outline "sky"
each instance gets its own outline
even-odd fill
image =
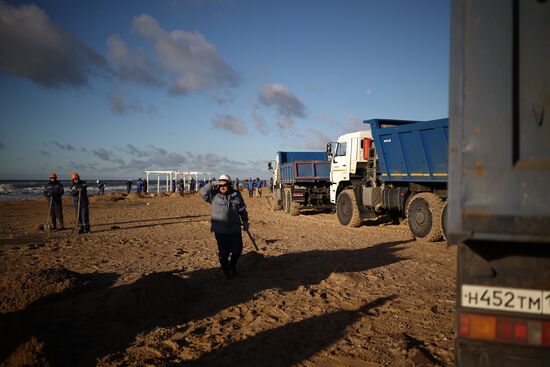
[[[345,133],[367,129],[362,120],[377,118],[428,120],[448,117],[448,93],[450,38],[450,0],[269,1],[257,0],[45,1],[0,1],[0,179],[42,179],[55,170],[60,178],[67,179],[72,171],[77,171],[83,179],[133,179],[144,176],[144,171],[173,169],[210,172],[214,177],[224,173],[234,177],[268,177],[267,164],[280,151],[324,150],[327,143]]]

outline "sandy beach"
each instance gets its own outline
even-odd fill
[[[224,279],[218,265],[215,240],[209,230],[210,206],[197,196],[127,197],[121,194],[91,199],[90,210],[92,234],[73,235],[74,211],[67,196],[64,207],[67,231],[45,233],[38,228],[46,222],[47,204],[45,200],[0,201],[0,362],[2,366],[234,366],[454,366],[454,331],[456,249],[443,242],[433,243],[415,241],[405,224],[365,225],[359,228],[342,227],[330,213],[307,213],[294,217],[272,209],[270,197],[246,199],[250,217],[250,229],[260,249],[256,251],[244,234],[245,249],[239,265],[240,277],[228,281]]]

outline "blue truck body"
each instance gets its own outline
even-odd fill
[[[292,215],[298,215],[301,209],[323,209],[331,206],[329,190],[330,184],[330,162],[326,151],[288,152],[279,151],[277,154],[277,163],[273,190],[275,199],[274,208],[281,209]]]
[[[381,181],[388,182],[437,182],[446,183],[448,174],[448,118],[427,121],[394,120],[380,119],[367,120],[364,122],[370,124],[374,143],[376,147]]]
[[[330,163],[326,151],[312,151],[310,152],[277,152],[279,163],[279,171],[281,182],[285,184],[298,183],[328,182],[330,178]]]
[[[331,188],[331,194],[337,203],[336,212],[341,224],[356,227],[361,225],[363,220],[377,218],[381,215],[387,215],[395,222],[406,219],[412,233],[418,238],[434,241],[440,240],[444,233],[442,222],[447,196],[448,164],[448,118],[428,121],[399,120],[387,119],[372,119],[363,121],[370,125],[370,135],[366,131],[355,134],[344,135],[337,145],[336,152],[343,146],[344,155],[334,155],[333,177],[337,177]]]

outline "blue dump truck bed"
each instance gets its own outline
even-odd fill
[[[391,182],[447,182],[448,170],[448,119],[442,119],[427,121],[417,121],[374,119],[363,121],[370,124],[374,143],[377,153],[381,180]]]
[[[316,182],[329,181],[330,177],[330,163],[326,151],[312,151],[310,152],[278,152],[279,170],[281,181],[282,183],[311,182]]]

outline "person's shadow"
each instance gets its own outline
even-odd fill
[[[243,278],[230,281],[224,281],[219,268],[197,270],[189,273],[167,272],[150,274],[129,285],[110,287],[113,282],[90,282],[96,286],[77,292],[69,292],[37,301],[24,310],[0,315],[0,361],[17,357],[17,353],[25,353],[25,344],[32,337],[45,344],[42,352],[50,365],[81,366],[95,365],[98,359],[108,354],[123,350],[133,342],[138,334],[148,332],[157,327],[180,325],[192,320],[199,320],[214,315],[223,309],[249,301],[260,291],[273,288],[290,291],[302,286],[318,284],[334,272],[358,272],[384,266],[404,260],[398,253],[406,241],[396,241],[354,250],[314,251],[287,254],[274,257],[265,257],[255,252],[246,253],[239,264]],[[302,328],[308,330],[325,321],[331,314],[312,318],[304,324],[283,326],[275,336],[281,336],[290,331]],[[314,343],[308,351],[297,352],[295,358],[300,358],[322,348],[329,339],[334,340],[342,332],[338,326],[327,340]],[[353,313],[333,314],[343,328]],[[251,342],[233,348],[244,348],[257,342]],[[106,279],[104,274],[97,274],[90,277]]]

